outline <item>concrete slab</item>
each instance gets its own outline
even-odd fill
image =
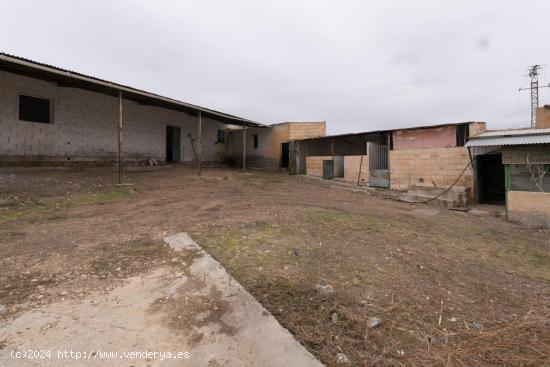
[[[179,252],[186,249],[197,250],[203,252],[203,251],[192,239],[185,231],[181,233],[165,238],[165,241],[174,251]]]
[[[164,239],[173,249],[183,249],[192,250],[202,253],[200,257],[194,261],[190,268],[192,274],[199,279],[203,279],[208,286],[216,287],[228,301],[232,311],[223,318],[230,325],[238,326],[239,331],[237,335],[227,339],[223,343],[205,344],[195,348],[193,352],[207,358],[215,358],[221,356],[229,357],[236,353],[243,356],[240,365],[261,366],[322,366],[287,330],[283,328],[271,314],[231,276],[226,271],[220,264],[195,243],[187,233],[181,233]]]
[[[5,320],[0,323],[0,339],[5,345],[0,351],[0,366],[157,366],[187,366],[198,367],[231,366],[291,366],[318,367],[323,366],[302,346],[237,282],[225,270],[221,265],[205,252],[185,233],[166,238],[166,242],[177,251],[192,251],[196,254],[184,273],[173,273],[173,269],[165,266],[145,275],[127,279],[126,283],[107,292],[95,292],[81,301],[67,300],[44,306],[24,314],[13,320]],[[17,358],[17,353],[25,350],[50,351],[44,358]]]

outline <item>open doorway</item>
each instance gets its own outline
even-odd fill
[[[344,178],[344,156],[334,156],[334,177],[337,178]]]
[[[281,143],[281,165],[281,169],[288,169],[289,165],[289,144],[288,142],[286,143]]]
[[[491,154],[489,155],[480,155],[476,157],[476,174],[477,182],[476,186],[477,202],[480,203],[502,205],[505,201],[505,175],[504,166],[502,163],[502,154]]]
[[[166,126],[166,162],[179,162],[181,159],[180,152],[181,154],[181,148],[180,135],[181,135],[179,127],[170,126]]]

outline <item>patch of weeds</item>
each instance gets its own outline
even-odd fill
[[[31,218],[39,214],[42,210],[42,206],[38,203],[34,205],[26,208],[20,208],[12,210],[5,211],[0,214],[0,221],[12,221],[19,220],[25,218]]]
[[[68,217],[70,216],[66,213],[62,212],[58,212],[51,215],[46,218],[48,221],[63,220],[70,218]]]
[[[78,194],[65,197],[51,197],[32,202],[24,206],[0,212],[0,221],[10,221],[25,220],[31,223],[38,223],[44,220],[61,220],[69,218],[69,215],[63,211],[75,206],[86,205],[103,204],[116,201],[121,200],[131,195],[131,191],[127,190],[117,190],[109,192],[88,194]],[[45,217],[43,216],[51,214]]]
[[[102,204],[119,200],[126,198],[130,195],[130,191],[126,190],[115,190],[115,191],[93,194],[80,194],[72,196],[67,199],[68,203],[75,205],[83,205]]]
[[[131,241],[121,244],[105,244],[85,249],[83,255],[91,256],[88,267],[92,273],[102,277],[106,277],[115,275],[120,276],[128,276],[147,269],[153,264],[169,258],[172,254],[168,246],[164,242],[154,241],[138,240],[136,241]]]
[[[530,250],[526,249],[524,253],[528,263],[534,268],[534,273],[540,277],[546,280],[550,280],[550,256],[534,250]]]
[[[234,228],[226,230],[215,238],[216,246],[224,250],[234,251],[236,250],[240,251],[251,247],[260,242],[265,242],[272,236],[280,231],[280,229],[262,221],[258,221],[252,224],[244,226],[240,228]]]
[[[465,233],[466,233],[474,235],[481,235],[486,234],[486,230],[474,226],[468,225],[462,227],[463,231]]]
[[[318,210],[307,210],[298,214],[297,220],[299,221],[308,222],[313,225],[319,225],[332,230],[357,229],[369,229],[375,231],[383,231],[389,224],[380,219],[368,214],[361,213],[354,213],[325,209],[320,209]]]
[[[522,248],[510,247],[500,250],[492,251],[491,253],[500,263],[508,268],[513,268],[530,276],[536,277],[547,280],[550,280],[550,256],[534,249],[528,248],[526,244]]]

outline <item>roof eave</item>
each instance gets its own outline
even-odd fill
[[[4,70],[10,72],[36,78],[55,82],[64,87],[73,87],[90,90],[104,94],[113,95],[117,95],[120,91],[124,97],[142,104],[147,104],[181,111],[192,114],[197,114],[201,112],[202,116],[208,118],[212,118],[224,123],[239,125],[266,127],[266,125],[250,120],[173,99],[115,83],[33,61],[2,53],[0,53],[0,70]]]

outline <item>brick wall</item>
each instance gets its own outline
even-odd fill
[[[306,174],[309,175],[319,177],[323,177],[323,160],[332,160],[333,156],[308,156],[306,159]]]
[[[63,88],[54,83],[0,71],[0,161],[114,161],[117,153],[118,98],[75,88]],[[151,157],[161,160],[165,160],[165,133],[167,125],[177,126],[181,128],[182,157],[184,161],[192,161],[194,157],[188,134],[197,139],[197,118],[181,112],[155,107],[140,105],[131,101],[123,100],[123,149],[126,160],[144,160]],[[18,120],[18,103],[19,93],[51,99],[54,111],[54,121],[49,125]],[[224,160],[227,148],[223,144],[217,144],[217,129],[224,129],[226,125],[209,119],[203,119],[203,158],[204,162]]]
[[[518,191],[509,191],[507,194],[507,203],[508,219],[517,222],[532,226],[540,226],[550,228],[550,193]]]
[[[368,172],[369,168],[368,159],[368,155],[362,156],[344,156],[344,180],[351,182],[357,183],[359,178],[359,182],[364,183],[368,183]],[[363,158],[361,162],[361,157]]]
[[[452,148],[415,149],[399,150],[394,150],[390,151],[390,185],[391,189],[400,190],[407,190],[410,185],[421,186],[434,187],[432,180],[439,187],[447,187],[453,184],[469,161],[469,156],[467,148],[461,147],[456,147]],[[469,167],[456,186],[470,188],[473,192],[473,169]]]

